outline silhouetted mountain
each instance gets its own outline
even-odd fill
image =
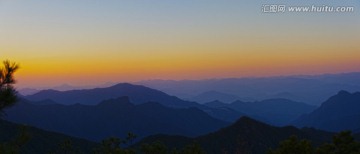
[[[194,97],[190,98],[190,100],[195,101],[202,104],[205,103],[212,101],[217,100],[227,103],[233,102],[237,100],[241,100],[239,99],[241,98],[235,95],[223,93],[215,91],[208,91],[203,93],[202,93]]]
[[[191,98],[208,91],[216,91],[222,93],[235,95],[241,98],[252,98],[260,100],[275,98],[283,98],[301,102],[305,102],[312,105],[319,105],[330,96],[342,89],[353,92],[356,91],[360,91],[360,81],[359,83],[360,72],[354,72],[356,73],[333,74],[309,76],[285,76],[275,77],[253,78],[238,78],[218,79],[196,80],[183,80],[179,81],[167,80],[151,80],[138,82],[138,84],[157,89],[172,95],[178,96],[183,99]],[[218,100],[222,100],[218,98],[209,101]]]
[[[325,130],[332,131],[351,130],[353,131],[360,128],[360,92],[352,93],[352,94],[346,91],[341,91],[336,95],[331,97],[326,101],[317,109],[311,113],[307,115],[301,117],[294,122],[295,126],[302,127],[306,126],[309,127],[313,127]]]
[[[298,129],[294,127],[290,126],[284,127],[274,127],[257,121],[247,117],[242,117],[236,122],[230,126],[221,129],[215,132],[206,135],[193,138],[181,137],[177,136],[161,135],[157,135],[148,137],[136,144],[139,145],[146,143],[151,143],[155,141],[159,141],[172,148],[176,147],[178,149],[193,142],[199,143],[204,149],[208,154],[231,153],[258,153],[262,154],[266,152],[269,148],[273,148],[277,146],[282,141],[286,139],[292,135],[296,135],[301,139],[307,139],[311,140],[314,145],[318,145],[326,141],[330,141],[333,134],[331,133],[313,129]]]
[[[315,109],[316,107],[304,103],[296,102],[290,100],[284,99],[270,99],[257,102],[248,102],[236,101],[230,104],[223,103],[218,101],[211,102],[204,104],[213,108],[224,108],[224,107],[232,109],[245,114],[262,121],[273,125],[282,126],[288,124],[300,116],[309,113]]]
[[[25,126],[2,120],[0,120],[0,144],[6,142],[8,143],[16,139],[23,132],[28,135],[29,139],[20,149],[20,153],[37,153],[56,152],[56,150],[60,150],[61,148],[60,144],[65,143],[63,142],[70,141],[73,149],[80,153],[91,153],[94,147],[98,146],[97,143],[65,135],[59,133],[51,132],[28,126]],[[23,130],[22,132],[22,128],[26,128]]]
[[[40,91],[40,92],[33,95],[27,96],[26,98],[32,101],[40,101],[46,99],[50,99],[56,102],[64,104],[75,104],[77,103],[82,104],[93,105],[107,99],[116,98],[124,96],[128,96],[130,98],[131,102],[135,104],[139,104],[151,101],[158,102],[166,106],[175,107],[189,107],[198,106],[198,104],[193,102],[184,101],[173,96],[170,96],[160,91],[142,86],[124,83],[122,84],[118,84],[111,87],[105,88],[100,88],[80,90],[61,91],[49,90]]]
[[[71,105],[49,104],[51,105],[34,105],[30,103],[22,101],[6,111],[6,119],[23,124],[27,124],[44,129],[63,133],[69,135],[97,141],[111,136],[124,137],[127,132],[132,132],[138,135],[140,138],[145,136],[159,133],[184,135],[189,136],[195,136],[207,133],[218,129],[228,124],[227,123],[213,118],[204,112],[196,108],[177,109],[166,107],[158,103],[149,102],[137,105],[131,104],[127,97],[122,97],[117,99],[112,99],[104,101],[99,104],[94,106],[77,104]]]

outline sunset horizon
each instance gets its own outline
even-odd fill
[[[105,3],[80,1],[73,2],[65,1],[40,2],[36,0],[25,1],[15,1],[5,0],[0,2],[0,46],[1,60],[8,59],[21,65],[16,77],[20,87],[51,86],[65,83],[75,85],[95,85],[110,82],[130,82],[155,79],[174,80],[222,78],[257,77],[299,75],[309,75],[333,73],[360,72],[360,47],[357,40],[360,40],[360,21],[357,1],[349,0],[340,2],[320,0],[315,2],[285,2],[280,4],[276,1],[266,3],[262,1],[245,3],[237,1],[222,2],[218,1],[185,1],[173,3],[168,1],[141,2],[127,1],[109,1]],[[271,3],[281,6],[307,6],[311,7],[338,6],[347,6],[355,9],[350,12],[292,12],[268,13],[266,9]]]

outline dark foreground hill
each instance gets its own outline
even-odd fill
[[[234,110],[245,114],[267,123],[278,126],[290,125],[288,124],[293,121],[300,116],[304,114],[308,114],[317,108],[314,106],[299,102],[297,102],[285,99],[267,99],[267,100],[252,102],[248,102],[236,101],[229,104],[224,103],[217,101],[209,102],[204,105],[214,108],[229,108]]]
[[[247,117],[241,117],[237,122],[230,126],[224,128],[212,133],[194,138],[190,138],[181,136],[157,135],[148,137],[137,144],[150,143],[159,141],[163,143],[170,148],[175,148],[180,149],[184,146],[195,142],[201,145],[208,154],[213,154],[228,153],[232,154],[243,153],[257,153],[261,154],[265,153],[269,148],[273,148],[277,146],[282,141],[293,135],[295,135],[301,139],[307,139],[311,140],[314,145],[318,145],[327,141],[331,141],[333,134],[334,133],[330,133],[318,130],[306,128],[302,129],[298,129],[294,127],[290,126],[286,127],[274,127],[257,121]]]
[[[301,117],[294,122],[295,125],[299,127],[314,127],[320,129],[331,131],[335,131],[350,130],[355,132],[359,131],[360,125],[360,92],[352,93],[345,91],[340,91],[339,93],[331,97],[326,101],[317,109],[311,113],[307,115]]]
[[[42,153],[48,153],[53,152],[64,151],[63,145],[66,143],[70,143],[73,150],[79,153],[91,153],[95,147],[99,146],[97,143],[89,141],[82,139],[72,137],[58,133],[46,131],[33,127],[21,125],[10,122],[5,121],[0,119],[0,146],[3,145],[8,151],[11,146],[11,142],[19,139],[24,141],[20,149],[19,153],[35,153],[33,154]],[[25,137],[20,137],[21,133],[27,134],[23,136]],[[4,153],[3,149],[0,148],[0,153]]]
[[[34,105],[24,100],[6,111],[6,119],[18,123],[32,125],[44,129],[63,133],[69,135],[84,138],[95,141],[99,141],[112,136],[123,138],[129,132],[136,134],[140,138],[150,135],[161,133],[175,135],[196,136],[205,134],[214,131],[227,125],[228,123],[221,121],[210,116],[201,110],[196,108],[178,109],[166,107],[158,103],[149,102],[137,105],[131,104],[127,96],[116,99],[112,99],[104,101],[97,105],[80,105],[82,104],[68,105],[53,104],[43,105]]]

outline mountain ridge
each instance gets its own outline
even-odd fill
[[[175,108],[183,108],[196,107],[204,111],[210,115],[218,119],[226,121],[231,122],[235,120],[245,114],[232,110],[220,109],[216,109],[212,108],[199,104],[195,102],[187,101],[180,99],[174,96],[171,96],[165,93],[158,90],[139,85],[134,85],[127,83],[121,83],[110,87],[81,90],[62,91],[50,90],[41,91],[33,95],[23,97],[32,101],[42,101],[46,99],[51,100],[57,103],[69,105],[78,103],[88,105],[94,105],[104,100],[127,96],[133,104],[140,104],[148,102],[156,102],[168,107]]]
[[[312,141],[314,145],[318,145],[327,141],[331,141],[333,133],[323,131],[314,129],[299,129],[295,127],[291,126],[281,127],[277,127],[271,126],[248,117],[244,116],[239,119],[231,125],[223,128],[219,130],[208,134],[193,138],[178,136],[160,135],[150,136],[137,143],[138,146],[144,143],[150,143],[155,141],[159,141],[163,143],[167,146],[171,148],[176,148],[178,149],[183,147],[194,142],[199,144],[208,154],[227,153],[265,153],[268,149],[272,148],[277,147],[280,142],[286,139],[292,135],[296,135],[301,139],[308,139]]]
[[[137,104],[144,103],[150,101],[155,101],[163,103],[165,100],[166,106],[172,106],[181,107],[185,105],[190,106],[197,106],[197,104],[192,102],[183,101],[179,99],[174,96],[167,97],[167,94],[158,90],[152,89],[144,86],[138,85],[134,85],[127,83],[120,83],[109,87],[103,88],[85,89],[79,90],[59,91],[50,89],[48,90],[43,90],[33,95],[25,96],[25,98],[34,101],[40,101],[44,99],[50,99],[56,102],[60,102],[64,104],[74,104],[78,103],[83,104],[88,104],[92,105],[104,100],[114,98],[125,96],[129,97],[133,103]],[[138,96],[137,91],[141,91],[142,97]],[[149,97],[145,99],[141,99],[144,97]]]
[[[349,93],[349,92],[342,90],[324,102],[323,102],[321,106],[312,112],[307,115],[300,117],[293,122],[293,124],[299,127],[303,127],[305,126],[309,127],[313,127],[325,130],[332,131],[350,130],[354,131],[360,127],[360,113],[358,112],[360,109],[360,92]]]
[[[244,113],[247,115],[267,123],[278,126],[282,126],[288,124],[300,116],[304,114],[310,113],[312,111],[316,109],[316,107],[308,104],[280,98],[281,99],[268,99],[260,101],[251,102],[235,101],[229,104],[220,102],[221,101],[215,101],[204,104],[210,107],[217,108],[228,108],[233,109],[239,112]]]

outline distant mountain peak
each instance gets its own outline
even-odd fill
[[[346,103],[347,104],[351,102],[352,102],[352,100],[360,97],[360,93],[359,92],[351,93],[347,91],[343,90],[340,91],[335,95],[331,97],[326,101],[322,104],[322,106],[333,105],[340,105],[340,103],[342,104]]]
[[[262,123],[258,121],[247,116],[243,116],[240,118],[231,126],[229,127],[237,127],[235,128],[242,127],[246,127],[261,126],[259,125],[264,126],[269,126],[269,127],[271,126],[264,123]]]

